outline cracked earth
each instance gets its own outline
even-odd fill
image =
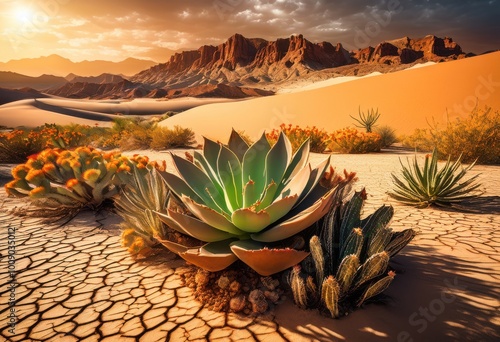
[[[295,341],[431,341],[498,341],[500,337],[499,299],[500,269],[500,166],[476,166],[470,174],[480,173],[484,192],[482,199],[468,206],[477,212],[450,211],[432,208],[418,209],[401,205],[389,199],[386,193],[391,187],[390,173],[399,171],[399,157],[406,158],[409,154],[384,153],[364,155],[332,155],[332,163],[339,170],[357,171],[359,179],[356,188],[366,187],[369,195],[365,211],[366,216],[384,203],[395,206],[395,215],[391,227],[396,230],[412,226],[420,233],[391,263],[399,274],[386,292],[387,296],[381,304],[368,304],[347,317],[335,320],[320,316],[317,312],[300,310],[293,305],[291,298],[285,299],[267,314],[257,317],[248,317],[231,313],[219,313],[208,310],[193,298],[192,290],[182,286],[180,274],[185,271],[185,263],[168,253],[153,259],[137,261],[120,245],[119,218],[113,214],[84,212],[63,226],[43,224],[39,219],[13,216],[10,209],[27,205],[18,199],[7,198],[3,189],[0,193],[0,260],[2,272],[0,276],[0,341]],[[16,261],[15,310],[17,321],[13,334],[9,323],[10,276],[8,272],[8,230],[15,229]],[[7,180],[4,167],[0,179],[3,185]],[[312,155],[312,163],[319,161],[324,156]],[[166,159],[165,154],[156,153],[151,157]]]

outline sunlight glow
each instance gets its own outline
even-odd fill
[[[24,6],[22,7],[18,7],[13,10],[13,16],[17,21],[22,22],[27,22],[33,19],[33,12],[31,8]]]

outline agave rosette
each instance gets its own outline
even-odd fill
[[[329,164],[329,157],[313,169],[308,162],[310,143],[306,140],[293,155],[290,141],[282,132],[275,145],[271,147],[264,134],[250,147],[234,129],[226,146],[206,138],[202,153],[195,151],[193,163],[173,154],[172,156],[178,175],[166,172],[162,174],[170,189],[184,204],[192,214],[168,209],[166,214],[158,213],[162,220],[173,229],[207,243],[200,248],[190,248],[168,241],[161,241],[165,246],[193,264],[210,271],[217,271],[225,268],[239,258],[262,275],[268,275],[287,269],[305,258],[309,253],[291,248],[283,247],[279,242],[295,235],[319,220],[328,211],[333,191],[319,184]]]

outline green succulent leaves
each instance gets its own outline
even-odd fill
[[[405,204],[414,205],[420,207],[425,207],[434,204],[442,206],[447,206],[477,197],[482,193],[476,189],[481,185],[476,182],[478,174],[462,182],[462,180],[468,171],[473,167],[475,163],[463,168],[460,162],[461,158],[452,163],[449,158],[444,166],[438,170],[438,159],[437,152],[435,149],[431,156],[427,155],[422,169],[415,158],[411,164],[408,160],[408,167],[402,164],[402,178],[392,175],[395,188],[389,195],[395,199]]]
[[[318,184],[329,165],[329,158],[313,169],[308,163],[309,149],[309,141],[304,142],[295,154],[292,153],[292,146],[286,135],[282,133],[275,145],[271,147],[264,134],[250,146],[233,130],[227,146],[205,138],[203,153],[195,152],[191,162],[177,156],[172,155],[178,175],[168,172],[163,174],[165,181],[174,194],[182,201],[192,214],[170,212],[159,216],[171,227],[206,242],[212,243],[233,238],[240,240],[248,240],[243,243],[232,243],[230,249],[241,259],[262,274],[273,274],[291,266],[284,261],[293,259],[296,264],[308,255],[291,249],[277,249],[272,247],[274,243],[292,236],[313,224],[327,212],[334,190],[324,188]],[[205,248],[177,253],[182,257],[188,256],[191,263],[194,255],[203,256],[208,266],[202,268],[211,269],[209,255],[218,253],[206,253]],[[276,260],[279,265],[262,267],[256,264],[261,258],[259,254],[276,253],[274,257],[268,256],[264,260]]]

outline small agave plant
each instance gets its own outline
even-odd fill
[[[160,211],[165,208],[170,197],[170,193],[163,179],[156,169],[164,171],[166,167],[153,163],[149,163],[144,168],[144,164],[132,165],[131,172],[131,181],[122,190],[115,199],[114,202],[117,212],[124,220],[122,224],[123,229],[122,236],[122,245],[128,248],[129,252],[133,254],[148,255],[152,253],[152,248],[159,243],[154,236],[166,236],[166,229],[165,225],[153,211]]]
[[[13,167],[12,174],[15,179],[5,185],[7,194],[19,197],[28,197],[34,200],[51,200],[59,206],[70,207],[88,207],[94,209],[98,208],[105,200],[113,197],[119,192],[120,186],[130,179],[129,171],[132,164],[142,164],[148,162],[138,156],[131,159],[122,156],[118,153],[113,152],[105,153],[89,147],[80,147],[73,150],[65,150],[57,148],[44,150],[38,154],[29,157],[27,162]]]
[[[462,181],[468,171],[472,169],[475,163],[473,163],[466,167],[462,167],[460,156],[456,162],[451,162],[449,157],[444,166],[438,170],[438,157],[437,152],[435,149],[431,155],[426,155],[424,166],[421,168],[415,156],[413,163],[408,162],[408,168],[401,161],[402,169],[402,178],[392,175],[395,188],[389,195],[402,203],[419,207],[427,207],[433,204],[440,206],[449,206],[470,199],[477,198],[482,192],[477,189],[482,185],[476,182],[480,174],[477,174],[464,181]]]
[[[383,206],[364,219],[360,218],[361,211],[366,195],[365,191],[355,192],[353,196],[349,201],[342,203],[345,189],[340,187],[336,191],[333,203],[330,209],[318,226],[317,235],[313,235],[310,241],[311,256],[302,263],[303,267],[298,265],[294,267],[289,276],[289,281],[294,297],[295,303],[302,308],[318,308],[329,313],[334,319],[344,315],[353,307],[360,306],[368,299],[384,291],[390,284],[395,276],[395,272],[388,270],[389,259],[395,255],[413,239],[415,232],[411,229],[395,232],[387,227],[393,215],[393,208],[389,206]]]
[[[334,191],[319,184],[329,164],[329,157],[313,169],[308,162],[309,141],[304,142],[294,155],[289,139],[282,133],[272,148],[264,135],[250,146],[233,130],[227,146],[206,138],[202,153],[195,152],[193,163],[175,155],[171,155],[179,176],[168,172],[162,174],[168,186],[192,214],[168,208],[167,214],[156,213],[169,227],[206,243],[198,248],[191,248],[166,240],[160,240],[163,244],[189,262],[208,271],[220,271],[239,259],[260,274],[266,276],[282,271],[298,263],[308,256],[307,252],[287,247],[282,242],[309,227],[327,213]]]

